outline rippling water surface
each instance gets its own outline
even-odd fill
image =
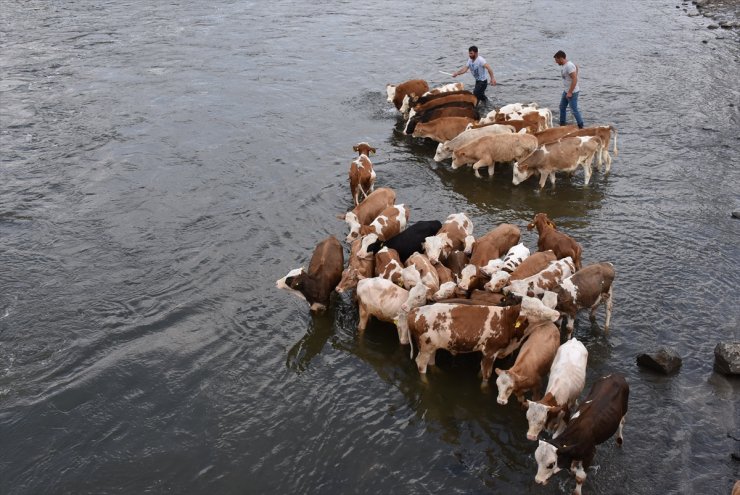
[[[561,473],[546,487],[535,485],[534,443],[526,441],[524,414],[514,405],[496,405],[495,386],[481,391],[476,356],[440,356],[425,385],[390,325],[374,322],[363,337],[356,335],[357,312],[349,297],[337,297],[325,316],[311,317],[304,303],[274,288],[274,281],[309,260],[314,246],[329,234],[342,238],[346,229],[334,216],[352,206],[346,176],[354,143],[367,140],[377,148],[378,185],[391,186],[412,209],[412,221],[467,211],[481,234],[503,221],[523,226],[537,211],[545,211],[584,246],[584,263],[611,260],[617,268],[613,325],[608,337],[582,314],[575,331],[589,351],[588,383],[609,372],[624,372],[632,388],[623,449],[610,441],[600,447],[584,488],[588,494],[727,493],[740,472],[730,455],[739,449],[740,384],[712,372],[712,350],[718,341],[739,340],[740,223],[728,214],[740,208],[738,48],[736,31],[706,29],[710,22],[679,1],[459,2],[273,2],[5,1],[0,32],[0,467],[1,493],[568,493],[573,479]],[[462,64],[469,44],[478,44],[501,84],[487,91],[497,104],[529,100],[556,109],[561,87],[552,53],[562,48],[581,66],[581,105],[587,124],[613,124],[618,128],[620,153],[608,178],[598,173],[586,188],[581,174],[539,194],[531,181],[515,188],[505,167],[492,178],[475,179],[470,171],[432,162],[434,144],[402,135],[398,115],[385,101],[384,84],[421,76],[436,85]],[[635,356],[664,344],[674,348],[684,357],[680,374],[665,378],[636,368]],[[523,241],[534,249],[537,236],[524,230]]]

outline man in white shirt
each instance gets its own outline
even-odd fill
[[[578,67],[572,62],[567,60],[566,53],[561,50],[554,55],[555,62],[561,67],[561,75],[565,90],[563,91],[560,103],[560,111],[559,122],[561,126],[566,125],[566,110],[569,105],[579,128],[584,128],[583,120],[578,108],[578,97],[580,89],[578,81]]]
[[[469,49],[469,59],[465,67],[453,73],[451,77],[456,77],[465,73],[470,70],[476,81],[473,93],[477,98],[479,103],[482,101],[486,102],[488,99],[485,95],[485,91],[489,82],[486,77],[486,70],[490,76],[491,85],[496,85],[496,81],[492,70],[490,66],[483,57],[478,55],[478,48],[472,45]]]

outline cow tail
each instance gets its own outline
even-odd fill
[[[409,342],[410,350],[410,359],[414,360],[413,359],[414,352],[413,349],[413,341],[411,337],[410,326],[408,323],[408,317],[407,319],[406,330],[408,342]]]

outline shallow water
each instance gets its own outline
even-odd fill
[[[740,221],[729,218],[740,206],[737,159],[740,93],[736,31],[706,29],[711,20],[676,9],[677,2],[446,2],[330,1],[322,3],[220,1],[199,3],[5,1],[2,8],[0,107],[0,457],[2,493],[168,492],[183,493],[569,493],[575,482],[563,472],[545,487],[535,485],[534,443],[525,440],[526,420],[514,404],[496,405],[495,385],[481,391],[477,357],[440,355],[425,385],[390,325],[374,322],[363,337],[356,334],[357,313],[349,297],[337,297],[325,316],[310,317],[306,304],[273,287],[276,279],[309,261],[314,246],[328,235],[345,236],[345,227],[334,216],[352,206],[346,175],[355,142],[368,141],[379,150],[374,159],[379,185],[391,186],[412,209],[411,220],[440,219],[456,211],[467,211],[480,235],[503,221],[518,224],[530,249],[537,237],[522,228],[535,212],[545,211],[584,246],[584,263],[611,261],[616,265],[615,309],[609,336],[582,313],[575,330],[590,352],[587,384],[610,371],[625,374],[632,388],[623,449],[610,441],[600,447],[584,489],[588,493],[728,493],[740,470],[729,454],[738,451],[740,384],[712,372],[713,349],[718,341],[740,340],[737,293],[740,282]],[[581,109],[588,124],[613,124],[619,131],[619,152],[609,176],[597,173],[587,187],[579,174],[539,193],[533,181],[514,187],[505,166],[484,180],[433,162],[434,144],[402,135],[400,118],[385,100],[384,84],[421,76],[434,84],[449,82],[439,71],[459,69],[472,42],[493,67],[500,85],[487,91],[497,105],[519,100],[556,108],[561,86],[551,54],[562,48],[582,67]],[[684,357],[680,374],[665,378],[636,368],[635,355],[662,345],[673,347]]]

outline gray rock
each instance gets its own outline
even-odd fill
[[[731,215],[733,218],[740,219],[740,211],[733,211]]]
[[[708,29],[713,30],[718,29],[720,25],[712,24],[708,26]]]
[[[715,359],[714,366],[714,370],[721,374],[730,375],[740,375],[740,342],[729,342],[725,343],[718,343],[714,350]]]
[[[682,366],[682,359],[674,350],[666,348],[660,348],[657,352],[640,354],[637,358],[637,364],[642,367],[650,369],[668,375],[677,371]]]

